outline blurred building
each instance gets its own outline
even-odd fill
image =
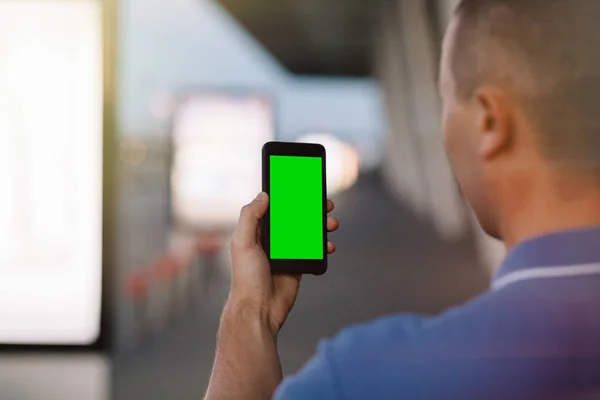
[[[286,371],[294,371],[312,354],[317,338],[334,333],[343,326],[386,313],[405,311],[435,313],[484,289],[486,276],[470,256],[475,246],[482,261],[491,268],[500,260],[503,248],[483,235],[462,198],[444,154],[440,129],[440,102],[436,87],[441,38],[457,0],[27,0],[2,0],[0,4],[0,185],[4,190],[0,206],[0,344],[87,346],[108,330],[118,376],[115,386],[130,389],[139,383],[138,397],[121,391],[123,398],[151,398],[162,394],[157,388],[188,398],[197,397],[198,380],[210,367],[218,305],[227,289],[228,241],[240,204],[260,186],[258,145],[267,140],[322,142],[328,150],[328,181],[345,225],[338,237],[340,250],[328,280],[310,281],[281,347]],[[19,359],[0,357],[0,392],[11,383],[11,396],[36,398],[27,382],[43,382],[38,387],[56,397],[107,398],[108,363],[106,359]],[[61,385],[52,368],[58,363],[83,374],[78,380],[91,385]],[[186,331],[161,343],[160,338],[183,318]],[[362,299],[354,309],[346,305],[358,292]],[[316,307],[324,314],[315,319]],[[80,394],[94,391],[95,397]]]
[[[277,137],[281,140],[293,140],[307,131],[317,130],[337,133],[345,139],[368,149],[377,147],[385,132],[379,84],[371,77],[320,76],[298,76],[281,64],[263,44],[247,33],[243,26],[218,4],[211,0],[128,0],[120,2],[120,27],[121,41],[119,58],[120,104],[119,117],[121,129],[124,136],[163,137],[168,128],[169,100],[182,91],[214,89],[252,89],[266,91],[275,99],[277,111]],[[268,17],[279,3],[275,2],[264,12],[261,4],[243,7]],[[274,34],[282,38],[288,37],[288,32],[284,29]]]

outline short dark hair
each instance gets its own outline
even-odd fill
[[[545,152],[555,161],[573,163],[600,170],[600,0],[462,0],[456,11],[457,21],[450,64],[456,83],[457,96],[464,100],[471,98],[478,87],[485,84],[497,84],[510,91],[525,108],[540,133]]]

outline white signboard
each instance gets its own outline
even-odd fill
[[[99,1],[2,0],[0,4],[0,344],[91,344],[99,335],[101,302],[102,100],[102,63],[101,10]]]
[[[261,151],[263,144],[274,138],[273,108],[267,98],[261,95],[239,95],[215,92],[191,95],[181,105],[175,113],[173,130],[174,152],[174,161],[171,180],[172,204],[172,212],[176,223],[197,230],[229,229],[236,223],[241,207],[256,196],[261,188]]]

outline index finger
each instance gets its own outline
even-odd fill
[[[327,211],[328,213],[332,212],[335,208],[335,205],[332,200],[328,200],[327,203]]]

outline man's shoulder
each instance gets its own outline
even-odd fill
[[[357,349],[362,347],[372,349],[384,345],[391,341],[396,343],[409,342],[413,339],[419,336],[426,326],[439,317],[434,317],[416,314],[408,314],[404,313],[384,317],[365,323],[353,325],[345,328],[334,337],[325,343],[337,354],[344,353],[346,349]]]
[[[559,294],[554,286],[534,289],[530,286],[514,285],[503,289],[486,293],[465,304],[433,317],[414,315],[395,315],[379,319],[373,322],[349,327],[332,339],[322,342],[318,354],[304,371],[284,385],[283,394],[297,393],[298,397],[286,396],[277,398],[343,398],[350,399],[375,398],[449,398],[484,397],[477,391],[484,387],[487,398],[491,389],[498,395],[493,398],[511,398],[510,390],[524,393],[549,384],[557,378],[552,371],[563,371],[562,355],[585,355],[590,351],[580,343],[591,343],[600,330],[590,320],[588,313],[572,313],[582,308],[581,302],[572,296],[572,291]],[[547,368],[549,362],[548,355],[553,355],[554,368]],[[597,305],[590,308],[589,313],[598,310]],[[319,397],[314,393],[325,394]]]
[[[341,398],[389,398],[390,393],[415,394],[414,390],[429,385],[422,379],[430,379],[437,371],[432,366],[441,366],[440,360],[453,352],[458,348],[463,348],[477,336],[487,336],[481,331],[491,331],[484,328],[486,312],[491,308],[496,300],[490,294],[485,294],[470,302],[450,310],[438,316],[428,316],[412,314],[400,314],[381,318],[369,323],[352,326],[345,329],[333,338],[322,342],[316,360],[326,368],[332,386]],[[320,369],[319,377],[325,376],[324,369]]]
[[[581,339],[589,341],[598,331],[585,318],[567,313],[570,307],[562,305],[565,299],[552,299],[551,292],[530,290],[516,285],[505,289],[486,293],[470,302],[435,317],[426,317],[399,315],[381,319],[371,323],[347,329],[327,344],[328,362],[337,377],[338,385],[343,393],[352,393],[346,398],[365,398],[374,393],[370,398],[388,398],[390,393],[422,398],[440,397],[454,390],[458,393],[470,393],[476,396],[477,386],[468,382],[480,382],[506,398],[510,398],[507,387],[525,393],[540,384],[545,387],[557,377],[551,373],[565,367],[562,358],[584,356],[588,349],[580,350]],[[539,367],[549,365],[548,355],[553,355],[552,368]],[[526,379],[534,375],[536,380]]]
[[[279,389],[276,399],[325,398],[389,398],[389,393],[395,393],[395,389],[389,386],[397,380],[391,374],[398,376],[398,363],[409,359],[408,355],[425,348],[423,339],[424,333],[442,332],[450,321],[461,320],[474,311],[483,300],[479,298],[474,302],[451,310],[438,317],[431,317],[413,314],[399,314],[378,319],[372,322],[348,327],[333,338],[321,342],[318,353],[299,374],[286,380]]]
[[[385,392],[389,389],[380,385],[382,359],[382,355],[397,350],[401,343],[406,343],[422,329],[422,325],[431,319],[423,316],[403,314],[381,318],[375,321],[346,328],[333,338],[321,341],[317,354],[297,375],[287,378],[279,388],[275,399],[298,399],[377,398],[387,398]],[[384,392],[377,393],[378,389]]]
[[[384,317],[368,323],[352,326],[343,330],[327,343],[337,356],[345,353],[356,354],[356,350],[363,348],[367,351],[375,351],[379,348],[383,351],[389,352],[392,346],[395,350],[414,348],[428,344],[429,340],[442,339],[446,341],[453,338],[459,338],[463,339],[470,334],[481,333],[482,328],[488,324],[489,315],[488,311],[497,307],[499,298],[491,293],[487,293],[469,302],[451,309],[436,316],[430,316],[414,314],[400,314]],[[481,329],[474,329],[477,325]]]

